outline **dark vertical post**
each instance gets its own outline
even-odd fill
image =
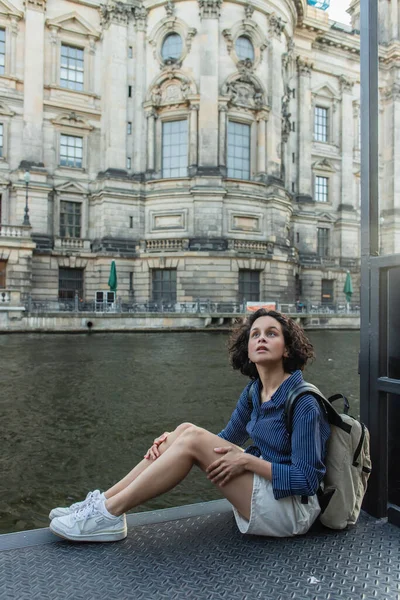
[[[376,351],[378,331],[373,331],[371,327],[371,258],[377,257],[379,250],[378,211],[379,182],[378,177],[378,133],[379,129],[378,92],[378,0],[361,0],[361,55],[360,59],[361,79],[361,320],[360,343],[360,382],[361,418],[371,431],[371,451],[373,463],[375,462],[365,506],[368,511],[375,516],[383,516],[385,502],[380,488],[379,459],[380,449],[388,441],[381,438],[383,424],[380,418],[379,396],[377,386],[379,356]],[[378,285],[374,299],[377,303],[372,307],[376,311],[378,304],[379,276],[377,282],[375,277],[374,285]]]

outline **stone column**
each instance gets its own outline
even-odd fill
[[[225,103],[219,105],[219,158],[218,162],[220,167],[222,167],[226,172],[226,140],[227,118],[227,104]]]
[[[201,22],[200,35],[200,98],[199,121],[199,172],[213,170],[218,173],[218,123],[219,119],[218,108],[219,84],[218,80],[219,32],[219,19],[222,0],[199,0]]]
[[[147,171],[155,171],[155,161],[154,163],[155,155],[155,122],[157,115],[154,109],[150,109],[146,114],[147,120]]]
[[[127,25],[132,13],[131,7],[120,2],[110,3],[102,6],[103,46],[104,65],[103,70],[103,134],[105,142],[104,169],[111,169],[126,170],[126,132],[128,89],[126,51],[127,53]]]
[[[284,24],[283,20],[275,15],[271,15],[269,22],[269,60],[268,95],[270,99],[270,108],[271,110],[268,121],[267,152],[268,164],[267,171],[269,175],[279,180],[281,176],[281,151],[282,119],[282,98],[284,94],[282,63],[282,56],[284,48],[282,42],[282,35],[284,28]],[[266,167],[262,170],[265,171]]]
[[[311,153],[312,147],[311,94],[310,84],[312,64],[306,59],[299,56],[297,59],[298,73],[298,118],[297,127],[298,149],[298,192],[299,196],[312,197],[312,192]]]
[[[19,26],[17,17],[11,17],[11,23],[10,30],[11,34],[10,55],[10,74],[15,77],[16,74],[16,63],[17,43],[17,39]]]
[[[189,167],[197,167],[198,161],[198,118],[199,104],[194,104],[190,103],[190,127],[189,150]]]
[[[24,76],[23,133],[23,159],[38,163],[43,161],[43,111],[44,89],[44,32],[46,0],[27,0],[25,4],[25,31]]]
[[[266,170],[266,126],[267,114],[263,112],[257,115],[257,175],[265,178]]]
[[[134,173],[140,173],[145,171],[146,154],[144,150],[145,128],[145,120],[144,116],[143,103],[145,99],[146,81],[146,38],[147,16],[147,11],[144,7],[134,8],[134,22],[136,34],[136,59],[135,70],[134,103],[134,130],[135,134],[134,139],[133,162],[133,167]]]
[[[89,62],[88,67],[88,78],[87,87],[89,92],[94,92],[94,83],[95,63],[96,43],[96,39],[92,36],[90,36],[89,39],[88,62]]]
[[[50,34],[51,56],[51,64],[50,85],[57,85],[58,81],[58,67],[59,63],[58,56],[59,51],[58,38],[58,28],[53,26],[50,29]]]
[[[355,199],[352,195],[353,183],[353,149],[354,145],[353,136],[353,128],[350,119],[353,112],[353,108],[352,103],[353,99],[352,94],[354,82],[341,75],[340,80],[342,95],[342,105],[341,148],[342,160],[341,199],[340,203],[348,207],[351,206],[355,209]]]

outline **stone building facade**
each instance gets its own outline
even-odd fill
[[[69,297],[77,290],[82,298],[93,299],[96,290],[106,290],[111,260],[116,260],[119,296],[125,301],[190,301],[201,297],[217,301],[260,300],[344,301],[343,286],[347,270],[353,274],[354,300],[358,302],[360,241],[360,152],[359,1],[351,4],[352,27],[334,25],[325,13],[307,6],[303,0],[154,0],[126,2],[87,0],[0,0],[0,288],[41,298]],[[381,0],[382,233],[386,251],[400,251],[398,176],[394,167],[400,143],[399,19],[391,13],[398,1]],[[30,226],[23,226],[27,197]]]

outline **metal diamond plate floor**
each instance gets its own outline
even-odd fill
[[[12,548],[11,540],[20,539],[7,535],[7,542],[0,545],[0,600],[127,600],[187,600],[191,598],[198,600],[251,600],[256,599],[289,600],[400,600],[400,529],[363,515],[356,527],[344,532],[331,532],[319,526],[305,536],[289,539],[279,539],[243,536],[237,530],[231,513],[226,511],[226,505],[211,503],[210,509],[201,509],[203,514],[182,518],[179,509],[175,509],[174,520],[165,521],[165,511],[158,511],[153,521],[140,515],[125,541],[109,544],[72,544],[64,541]]]

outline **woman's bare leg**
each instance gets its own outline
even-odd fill
[[[173,441],[157,460],[150,463],[147,468],[124,488],[106,501],[106,507],[112,514],[119,515],[143,503],[172,489],[185,478],[194,464],[198,465],[203,471],[220,456],[215,452],[213,448],[233,445],[200,427],[190,426]],[[218,486],[222,493],[237,509],[245,518],[249,519],[253,481],[253,473],[246,472],[222,486]]]
[[[104,493],[105,497],[108,499],[114,496],[123,490],[154,462],[154,460],[150,459],[144,459],[139,463],[122,479]],[[170,433],[165,441],[160,444],[159,449],[160,453],[162,453],[187,429],[192,425],[189,423],[183,423],[177,427],[174,431]]]

